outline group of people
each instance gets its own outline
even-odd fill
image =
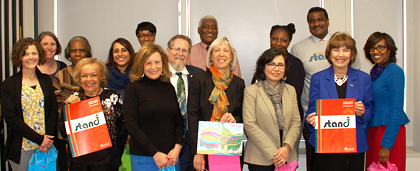
[[[365,170],[372,162],[393,163],[401,170],[405,170],[405,126],[409,121],[403,110],[404,92],[404,72],[396,63],[396,46],[389,34],[377,32],[370,35],[364,47],[365,57],[374,65],[369,75],[360,70],[360,64],[357,60],[356,42],[349,34],[337,32],[332,35],[328,33],[329,19],[325,8],[313,7],[308,12],[307,21],[312,35],[293,46],[290,53],[287,49],[296,30],[294,24],[272,26],[270,33],[270,48],[264,51],[257,60],[252,85],[246,87],[239,68],[239,59],[231,41],[224,36],[218,37],[218,21],[212,16],[205,16],[199,22],[198,32],[202,41],[192,46],[191,39],[183,35],[175,35],[167,43],[166,54],[161,46],[154,44],[157,28],[150,22],[140,22],[135,32],[141,47],[136,53],[128,40],[119,38],[112,42],[106,64],[92,56],[92,50],[88,40],[82,36],[76,36],[71,39],[64,51],[64,55],[72,64],[68,66],[62,62],[54,60],[54,56],[60,54],[61,46],[56,36],[50,32],[42,32],[37,39],[23,38],[14,45],[11,57],[14,65],[21,68],[20,72],[5,80],[2,87],[2,111],[8,127],[8,135],[5,154],[14,170],[27,170],[29,161],[36,148],[45,153],[54,145],[58,151],[58,170],[69,170],[116,171],[121,164],[121,155],[127,142],[130,148],[132,170],[156,170],[172,166],[178,170],[205,170],[209,168],[207,155],[197,154],[198,121],[209,121],[228,123],[243,123],[247,139],[241,163],[247,163],[250,171],[275,169],[298,159],[299,142],[302,132],[306,142],[307,170]],[[319,99],[336,99],[341,98],[355,98],[357,153],[315,153],[314,147],[315,143],[314,128],[317,123],[315,119],[315,101]],[[62,112],[62,105],[76,103],[96,96],[100,98],[112,144],[112,147],[82,156],[73,158],[68,151],[68,142]]]

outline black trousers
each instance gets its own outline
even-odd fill
[[[344,171],[364,171],[364,153],[315,153],[313,157],[312,170],[315,171],[333,171],[337,170]]]
[[[258,165],[248,164],[248,167],[249,171],[274,171],[275,168],[274,164],[269,166],[262,166]]]

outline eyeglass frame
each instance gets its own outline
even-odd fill
[[[183,49],[182,49],[178,47],[173,48],[169,47],[169,49],[177,53],[180,53],[181,50],[183,54],[188,54],[189,52],[189,50]]]
[[[275,64],[274,62],[270,62],[266,64],[268,68],[269,67],[271,69],[275,69],[276,67],[280,69],[285,69],[286,67],[287,66],[283,63]]]
[[[385,50],[385,48],[388,48],[386,46],[380,45],[376,47],[371,47],[369,48],[369,52],[375,52],[375,48],[378,52],[381,52]],[[383,48],[381,51],[380,48]]]
[[[155,33],[148,33],[150,34],[145,35],[147,34],[138,34],[137,37],[141,39],[145,39],[147,35],[148,38],[154,38],[155,37]]]

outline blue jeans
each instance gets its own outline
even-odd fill
[[[159,169],[156,164],[152,156],[143,156],[131,154],[131,161],[132,171],[158,171]],[[180,168],[179,159],[175,166],[176,170],[178,171],[182,170]]]

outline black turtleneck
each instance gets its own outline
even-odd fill
[[[152,80],[144,76],[142,80],[130,83],[125,89],[124,105],[123,105],[126,128],[131,136],[130,143],[130,153],[132,154],[144,156],[152,156],[159,151],[168,154],[169,151],[173,149],[175,144],[182,144],[183,132],[183,120],[180,112],[174,87],[168,82],[163,82],[158,79],[156,80]]]

